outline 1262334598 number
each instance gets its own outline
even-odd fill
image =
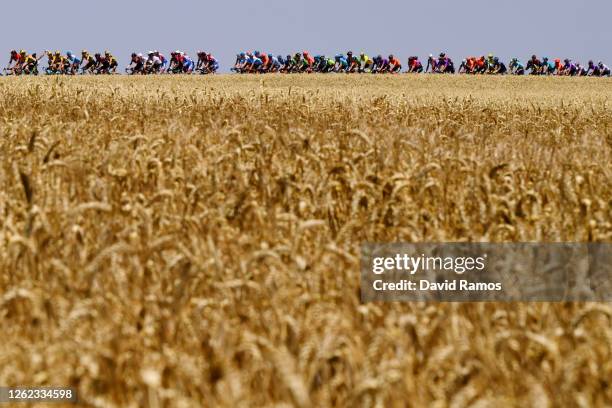
[[[61,402],[66,403],[73,402],[77,402],[77,394],[75,389],[67,387],[0,387],[0,403],[33,402]]]

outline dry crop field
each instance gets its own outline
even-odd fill
[[[501,407],[612,406],[612,306],[598,303],[361,304],[359,297],[359,249],[364,241],[612,241],[612,79],[588,78],[292,75],[273,77],[220,75],[215,77],[0,78],[0,386],[71,386],[77,388],[81,407],[328,407]]]

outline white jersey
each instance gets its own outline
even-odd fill
[[[161,59],[157,56],[153,55],[148,57],[147,63],[148,63],[155,66],[156,65],[161,65]]]

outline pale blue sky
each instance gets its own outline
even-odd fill
[[[31,1],[5,1],[3,5],[3,34],[0,38],[0,48],[8,62],[8,51],[13,48],[40,52],[46,48],[79,51],[85,47],[91,51],[109,49],[119,58],[121,67],[127,65],[131,50],[143,52],[151,48],[166,52],[175,49],[185,50],[193,57],[197,48],[209,51],[219,59],[224,71],[232,64],[236,53],[242,50],[257,50],[280,54],[307,49],[314,53],[333,54],[350,49],[356,52],[365,51],[370,55],[395,53],[404,62],[412,53],[423,58],[430,53],[445,51],[455,60],[461,60],[464,56],[492,52],[506,60],[515,55],[524,60],[533,53],[555,57],[569,57],[585,63],[588,59],[601,60],[612,65],[612,0],[542,0],[536,1],[446,0],[428,1],[320,0],[300,1],[282,0],[246,1],[242,0],[210,2],[191,0],[158,2],[119,0],[91,1],[81,0]]]

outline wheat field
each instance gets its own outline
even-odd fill
[[[470,241],[505,242],[612,241],[612,80],[595,78],[295,75],[293,76],[154,77],[0,78],[0,386],[70,386],[78,390],[79,406],[100,407],[612,407],[612,306],[604,303],[359,303],[359,251],[362,242],[425,242]]]

